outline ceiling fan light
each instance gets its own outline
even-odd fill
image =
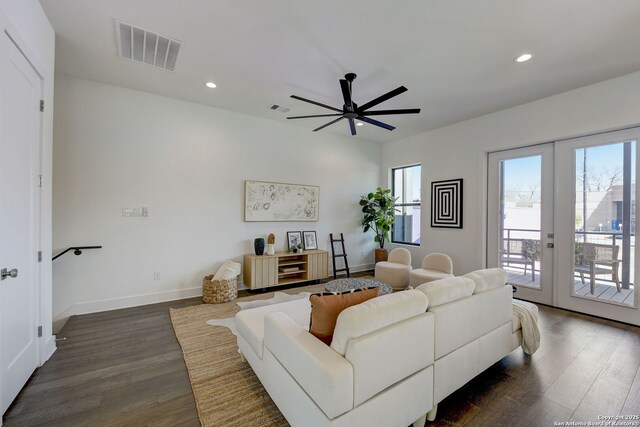
[[[360,121],[356,122],[356,126],[363,126],[364,123],[362,122],[358,122]]]
[[[531,53],[525,53],[518,56],[513,60],[518,63],[522,63],[530,60],[533,56]]]

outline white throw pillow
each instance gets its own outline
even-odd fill
[[[225,261],[222,265],[217,271],[214,276],[212,280],[230,280],[237,276],[241,273],[241,264],[231,261]]]
[[[473,293],[475,294],[502,287],[506,284],[507,274],[502,268],[491,268],[489,269],[478,270],[467,274],[461,277],[466,277],[474,281],[475,285],[475,289]]]
[[[377,297],[343,310],[338,316],[331,346],[335,351],[344,356],[346,352],[349,340],[365,335],[393,324],[426,312],[429,301],[424,294],[415,290],[407,290]]]
[[[234,279],[237,275],[234,269],[229,267],[225,267],[220,269],[219,269],[216,274],[215,276],[214,274],[213,280],[230,280]]]
[[[433,307],[441,305],[467,297],[472,295],[476,284],[470,279],[466,277],[451,277],[421,284],[415,289],[422,292],[429,298],[429,306]]]

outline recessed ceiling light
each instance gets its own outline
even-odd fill
[[[356,126],[363,126],[363,122],[356,122]]]
[[[212,89],[215,88],[216,88],[216,84],[212,82],[207,82],[206,85],[207,87]]]
[[[520,63],[525,62],[529,60],[533,57],[533,55],[529,53],[525,53],[520,55],[514,59],[515,62]]]

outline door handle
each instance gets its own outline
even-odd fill
[[[546,246],[548,248],[554,248],[554,243],[547,243]]]
[[[3,268],[0,272],[0,281],[5,279],[8,278],[16,278],[18,275],[18,271],[16,268],[9,270],[5,268]]]

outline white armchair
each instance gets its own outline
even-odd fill
[[[410,274],[412,270],[411,261],[411,254],[406,248],[394,248],[389,254],[388,261],[382,262],[378,262],[375,266],[375,279],[389,285],[396,291],[402,290],[406,289],[409,285]]]
[[[423,259],[422,268],[411,271],[410,276],[410,285],[416,287],[424,283],[441,279],[453,276],[453,266],[451,258],[445,254],[437,253],[429,254]]]

